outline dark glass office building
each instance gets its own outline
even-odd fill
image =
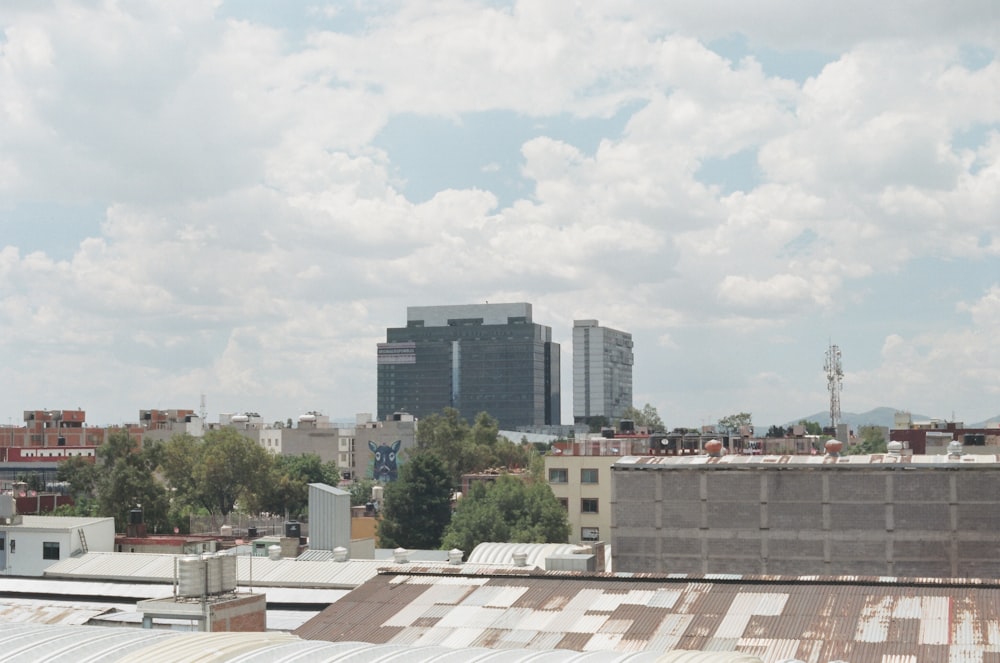
[[[386,342],[378,344],[378,416],[380,420],[395,412],[407,412],[420,418],[448,407],[455,407],[470,423],[478,413],[485,411],[498,420],[502,429],[511,430],[519,426],[556,425],[560,424],[560,346],[551,340],[551,327],[532,323],[531,305],[527,303],[407,307],[407,327],[387,329]]]

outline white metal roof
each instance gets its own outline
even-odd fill
[[[469,556],[468,564],[478,564],[511,566],[513,562],[513,554],[522,553],[526,554],[526,564],[530,567],[545,568],[545,559],[552,556],[570,554],[575,553],[581,546],[574,544],[503,543],[495,542],[485,542],[476,546]]]
[[[483,662],[510,663],[535,661],[581,663],[759,663],[759,658],[732,652],[647,651],[626,653],[609,651],[579,652],[562,650],[534,651],[511,649],[498,650],[465,648],[457,649],[435,646],[376,645],[352,642],[305,641],[289,634],[269,632],[194,633],[126,628],[11,624],[0,630],[0,649],[6,660],[28,660],[39,663],[109,663],[132,661],[151,663],[184,661],[259,663],[294,662],[331,662],[374,663],[397,661],[408,663],[468,663]]]
[[[114,518],[99,518],[64,516],[21,515],[21,524],[11,525],[4,525],[0,526],[5,529],[13,528],[36,529],[55,529],[62,530],[104,522]]]
[[[408,563],[398,564],[391,560],[371,560],[353,559],[342,562],[328,560],[316,561],[288,558],[273,560],[266,557],[238,556],[237,561],[238,584],[242,586],[265,587],[348,589],[356,587],[377,575],[378,570],[383,568],[404,569]],[[175,565],[181,556],[172,554],[141,553],[92,552],[80,556],[62,560],[45,569],[45,577],[161,583],[173,583],[175,576]],[[494,545],[547,546],[545,550],[571,551],[577,547],[565,544],[496,544]],[[420,561],[421,566],[444,566],[449,564],[443,561]],[[509,553],[503,560],[489,566],[512,566],[512,561]],[[561,552],[545,552],[540,550],[534,554],[542,554],[540,566],[544,568],[544,557]],[[470,561],[463,567],[469,570],[476,570]],[[529,566],[533,555],[529,554]]]

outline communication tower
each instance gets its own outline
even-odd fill
[[[841,361],[841,352],[838,346],[831,343],[828,348],[824,365],[824,369],[827,375],[828,389],[830,396],[830,414],[831,426],[835,431],[841,417],[840,396],[842,385],[843,371]]]

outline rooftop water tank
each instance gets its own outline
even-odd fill
[[[205,567],[200,556],[190,555],[182,557],[178,560],[178,596],[187,598],[204,596],[206,590],[205,577]]]
[[[217,557],[220,561],[221,569],[221,592],[226,593],[236,591],[237,585],[237,558],[234,554],[218,553]]]

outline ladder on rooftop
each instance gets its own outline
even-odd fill
[[[88,553],[88,547],[84,530],[82,527],[78,531],[81,547],[83,553]]]

